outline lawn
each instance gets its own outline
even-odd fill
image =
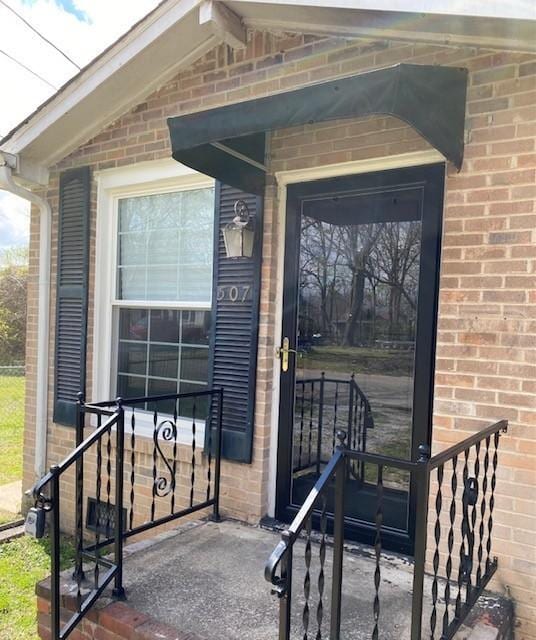
[[[316,346],[304,354],[306,368],[329,372],[341,372],[350,375],[353,371],[357,374],[376,374],[398,376],[407,376],[411,374],[413,366],[414,355],[413,351],[404,351],[365,347],[343,347],[331,346]]]
[[[22,537],[0,545],[0,640],[33,640],[37,639],[35,584],[50,574],[50,560],[48,540],[36,540],[26,537]],[[61,558],[63,569],[71,564],[73,556],[73,547],[69,541],[63,541]]]
[[[0,375],[0,486],[22,478],[22,452],[24,417],[25,387],[25,376]]]

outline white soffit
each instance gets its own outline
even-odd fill
[[[24,122],[20,124],[2,145],[2,151],[19,154],[44,166],[50,166],[78,147],[169,79],[182,67],[186,67],[220,42],[209,23],[199,25],[199,0],[171,0],[161,4],[157,9],[85,68]]]
[[[231,4],[249,4],[303,7],[308,8],[322,8],[394,12],[447,15],[467,17],[471,16],[507,19],[536,20],[536,6],[533,0],[391,0],[256,0],[254,4],[249,0],[234,0]]]
[[[443,44],[471,45],[484,47],[532,52],[536,50],[536,0],[489,2],[474,0],[462,3],[416,0],[412,2],[404,0],[340,0],[331,2],[312,0],[261,0],[230,0],[226,3],[234,12],[242,16],[246,26],[270,30],[300,31],[317,34],[405,40]]]

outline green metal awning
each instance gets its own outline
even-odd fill
[[[428,65],[399,64],[388,68],[363,73],[286,92],[168,119],[173,158],[178,161],[218,180],[247,192],[261,195],[264,189],[266,170],[264,163],[266,133],[277,129],[338,119],[366,116],[375,114],[394,116],[409,124],[448,160],[460,170],[463,159],[467,69]]]

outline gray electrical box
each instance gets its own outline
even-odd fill
[[[33,507],[28,510],[25,522],[25,533],[30,536],[40,539],[44,536],[45,530],[46,513],[44,509],[40,507]]]

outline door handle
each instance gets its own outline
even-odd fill
[[[289,347],[290,343],[289,338],[285,337],[282,342],[282,346],[276,348],[275,353],[276,357],[281,359],[281,368],[283,372],[288,371],[289,357],[289,353],[293,353],[297,354],[296,350]]]

